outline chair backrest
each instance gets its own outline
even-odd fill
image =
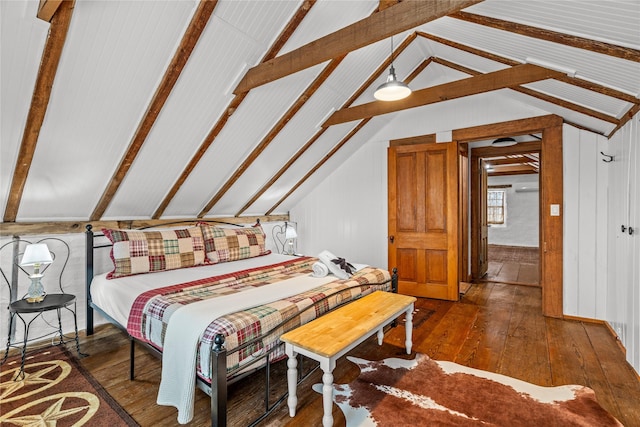
[[[59,238],[49,237],[33,241],[20,238],[16,236],[10,241],[0,246],[0,269],[1,279],[9,293],[9,301],[12,302],[22,298],[27,294],[27,290],[30,283],[29,276],[33,271],[33,267],[21,267],[20,263],[26,247],[33,243],[46,243],[54,262],[41,268],[39,272],[44,275],[42,282],[47,293],[64,293],[64,272],[70,257],[70,249],[68,244]]]

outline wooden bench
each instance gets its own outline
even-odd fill
[[[285,350],[288,357],[288,404],[290,416],[295,417],[297,401],[297,362],[296,355],[299,353],[319,362],[323,373],[323,427],[333,426],[332,408],[333,402],[333,377],[332,372],[338,359],[376,332],[379,346],[383,340],[383,327],[398,317],[401,313],[406,313],[406,338],[405,345],[407,354],[411,354],[412,340],[412,314],[416,298],[382,291],[377,291],[282,335],[281,339],[285,344]]]

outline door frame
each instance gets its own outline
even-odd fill
[[[452,131],[453,139],[459,143],[466,145],[470,142],[522,134],[539,133],[543,136],[540,143],[540,168],[539,175],[540,197],[540,285],[542,289],[542,311],[545,316],[563,318],[563,198],[562,117],[555,115],[537,117],[466,128]],[[560,215],[550,216],[551,205],[558,205],[560,209]],[[462,209],[469,209],[469,204],[465,204]],[[472,249],[474,243],[471,239]]]
[[[540,197],[540,285],[542,289],[542,311],[545,316],[563,318],[563,183],[562,132],[563,118],[552,114],[543,116],[452,130],[452,140],[458,144],[459,152],[459,168],[469,163],[463,160],[470,142],[529,133],[542,134],[540,153],[540,161],[541,165],[539,175]],[[465,245],[464,240],[469,241],[469,228],[470,203],[459,203],[458,215],[459,221],[459,250],[467,252],[469,247]],[[410,144],[436,142],[435,134],[430,134],[389,141],[393,144]],[[469,258],[465,256],[459,256],[459,271],[464,273],[460,275],[459,280],[464,280],[467,276]],[[460,180],[459,196],[462,201],[469,192],[469,180]],[[559,205],[560,215],[550,216],[551,205]],[[466,173],[460,169],[460,177]]]

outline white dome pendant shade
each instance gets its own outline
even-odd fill
[[[374,93],[375,98],[382,101],[393,101],[403,99],[409,96],[412,91],[405,83],[397,80],[394,67],[391,65],[389,74],[386,82],[379,86]]]
[[[374,97],[378,100],[385,101],[396,101],[408,97],[412,92],[408,85],[402,82],[397,79],[393,65],[393,37],[391,37],[391,62],[389,74],[385,83],[379,86],[374,93]]]

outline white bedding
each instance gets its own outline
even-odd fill
[[[114,279],[106,279],[107,273],[94,276],[90,290],[93,303],[122,326],[126,327],[130,310],[137,296],[148,290],[215,276],[277,263],[296,258],[288,255],[272,253],[267,255],[231,262],[144,274],[136,275]]]

